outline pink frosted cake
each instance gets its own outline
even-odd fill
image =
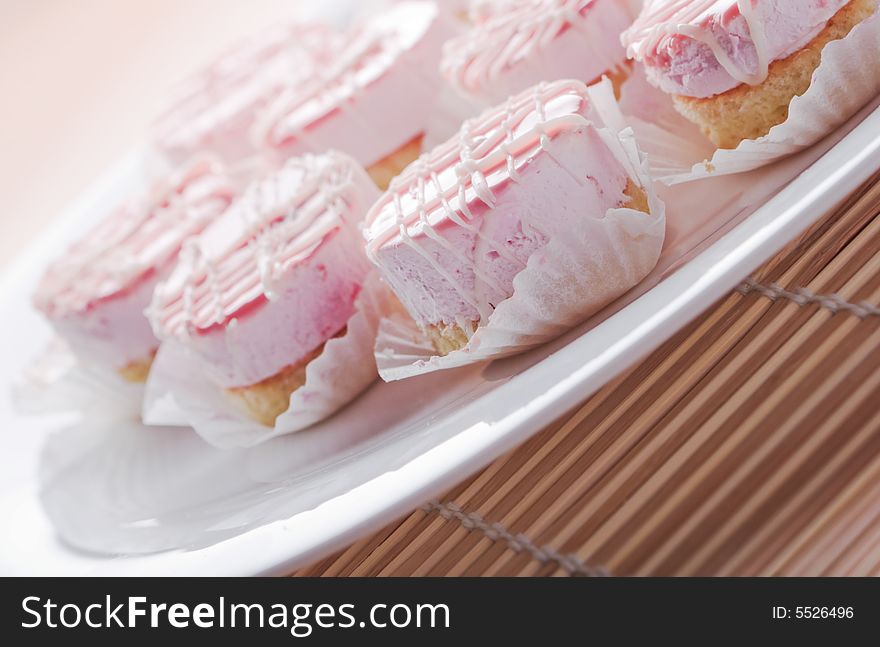
[[[441,356],[464,347],[478,327],[485,323],[498,304],[514,294],[514,280],[527,265],[546,262],[539,253],[554,237],[567,237],[589,218],[603,220],[608,210],[625,205],[639,212],[648,212],[648,199],[641,180],[612,151],[608,131],[596,127],[586,85],[576,81],[560,81],[534,87],[463,125],[458,137],[422,156],[395,179],[367,216],[367,254],[418,325],[422,328]],[[606,302],[631,286],[643,276],[627,276],[595,299]],[[603,259],[595,259],[600,272],[611,276],[619,272]],[[590,278],[557,276],[556,283]],[[624,257],[625,249],[601,251]]]
[[[275,173],[251,185],[218,221],[190,243],[168,280],[157,289],[149,312],[154,330],[161,339],[175,339],[191,351],[209,379],[221,387],[249,416],[269,426],[289,407],[291,393],[305,384],[306,366],[321,354],[327,340],[343,335],[370,266],[364,253],[360,228],[364,214],[379,193],[361,167],[345,155],[333,152],[318,156],[308,155],[290,160]]]
[[[390,178],[419,154],[421,142],[441,84],[435,68],[443,42],[456,32],[453,21],[432,2],[401,2],[374,17],[356,29],[343,51],[307,83],[284,93],[261,116],[255,132],[259,146],[280,160],[307,152],[321,152],[332,149],[345,151],[366,168],[378,186],[385,188]]]
[[[300,24],[294,23],[263,32],[240,44],[219,58],[210,66],[186,82],[179,94],[155,124],[153,136],[158,150],[173,163],[181,163],[200,151],[210,150],[229,163],[236,163],[255,154],[251,131],[257,114],[281,94],[283,88],[296,88],[306,79],[315,75],[318,66],[327,66],[334,53],[342,48],[343,36],[328,27],[316,24]]]
[[[189,164],[167,181],[156,185],[145,195],[122,206],[67,250],[66,254],[48,268],[37,288],[35,304],[79,358],[86,362],[115,370],[129,381],[141,382],[145,380],[158,343],[144,314],[156,284],[171,268],[184,239],[202,229],[228,206],[233,196],[231,185],[215,164],[203,159]]]
[[[792,98],[806,92],[820,60],[821,51],[828,42],[845,37],[855,26],[877,10],[877,0],[646,0],[642,13],[622,39],[631,57],[644,64],[649,81],[673,96],[677,109],[685,116],[699,125],[718,147],[734,149],[743,139],[753,139],[766,134],[773,126],[785,121]]]
[[[621,32],[631,24],[633,16],[628,2],[617,0],[523,0],[519,2],[496,0],[492,2],[480,2],[474,9],[476,22],[466,34],[451,40],[444,47],[441,67],[442,75],[461,93],[494,104],[539,82],[563,78],[575,78],[590,83],[605,74],[616,81],[623,80],[626,72],[626,53],[619,40]]]

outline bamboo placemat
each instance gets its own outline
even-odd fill
[[[880,575],[880,308],[880,173],[838,208],[653,354],[542,432],[432,503],[337,554],[297,573],[301,575],[761,575]]]

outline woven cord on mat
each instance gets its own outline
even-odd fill
[[[435,502],[298,574],[303,575],[684,575],[880,575],[880,290],[880,174],[661,348],[547,428]]]

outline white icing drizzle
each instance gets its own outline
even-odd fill
[[[180,262],[191,265],[195,268],[201,268],[203,264],[202,260],[204,257],[198,244],[195,239],[188,239],[183,245],[180,256]],[[184,288],[182,296],[185,310],[191,311],[194,306],[194,292],[195,286],[192,284],[187,284]],[[193,332],[187,320],[187,324],[184,328],[186,335],[190,336]]]
[[[250,185],[216,225],[188,244],[191,251],[181,257],[175,272],[155,293],[151,319],[161,336],[179,334],[183,336],[218,325],[233,326],[237,310],[261,295],[270,300],[277,297],[275,286],[290,263],[316,247],[330,231],[340,227],[355,227],[357,219],[349,206],[371,200],[375,190],[365,172],[349,157],[337,152],[322,155],[308,155],[291,159],[278,171]],[[362,187],[367,187],[370,193],[364,196]]]
[[[360,136],[374,140],[377,150],[397,148],[401,142],[386,142],[369,115],[358,112],[356,97],[370,90],[369,85],[396,65],[406,72],[413,90],[436,94],[437,90],[425,77],[424,70],[420,69],[404,55],[425,36],[439,16],[436,6],[432,3],[414,2],[393,7],[360,27],[352,34],[350,42],[336,52],[324,68],[318,67],[296,87],[287,89],[260,115],[256,129],[256,139],[272,148],[281,147],[288,141],[299,140],[311,151],[324,150],[320,142],[312,142],[308,131],[312,124],[337,110],[360,124]]]
[[[666,38],[678,34],[690,38],[707,46],[724,70],[739,83],[757,85],[766,80],[771,62],[766,35],[766,27],[760,13],[756,8],[756,0],[730,0],[723,2],[716,0],[647,0],[641,14],[634,24],[623,35],[623,40],[628,46],[629,57],[641,60],[660,51]],[[757,57],[757,68],[752,74],[733,61],[709,25],[713,12],[735,4],[747,26]]]
[[[567,29],[572,27],[580,36],[580,48],[584,61],[598,61],[597,69],[611,72],[626,63],[623,48],[608,47],[608,37],[589,15],[595,4],[609,0],[528,0],[517,2],[506,0],[495,0],[491,2],[483,2],[477,10],[479,18],[469,32],[448,42],[444,48],[441,70],[454,86],[464,93],[479,94],[489,85],[502,85],[508,95],[522,90],[504,82],[506,72],[515,65],[530,65],[536,70],[538,79],[551,79],[560,77],[548,65],[541,52]],[[627,6],[626,13],[632,16]]]
[[[84,309],[95,300],[111,296],[128,288],[147,273],[160,271],[173,257],[186,237],[201,230],[227,207],[233,196],[233,189],[229,178],[213,160],[205,158],[193,162],[170,177],[156,184],[145,194],[137,197],[109,216],[67,251],[64,257],[49,267],[38,288],[36,296],[37,305],[48,312],[58,314]]]
[[[497,15],[501,15],[514,9],[520,4],[521,0],[471,0],[469,4],[467,14],[472,23],[481,23]]]
[[[341,47],[342,35],[324,25],[293,23],[264,32],[236,46],[194,77],[187,80],[186,86],[155,124],[156,136],[160,144],[172,150],[194,151],[203,147],[223,146],[218,138],[239,136],[240,123],[254,120],[254,111],[260,110],[287,88],[296,88],[298,84],[314,75],[316,69]],[[230,129],[228,136],[224,128]]]
[[[426,260],[437,274],[449,283],[464,302],[476,311],[482,321],[492,313],[493,306],[480,297],[475,288],[467,287],[448,272],[425,246],[423,241],[430,240],[474,270],[476,278],[502,295],[504,291],[496,281],[480,270],[478,263],[468,261],[456,247],[436,230],[430,214],[438,213],[456,225],[476,234],[488,249],[524,268],[524,262],[516,258],[503,244],[485,236],[472,222],[475,217],[468,204],[478,200],[491,209],[498,203],[486,175],[503,172],[507,179],[517,183],[520,179],[519,164],[538,153],[545,154],[572,176],[577,176],[552,155],[551,139],[559,132],[595,125],[583,115],[589,104],[585,84],[575,81],[560,81],[538,86],[509,99],[505,105],[464,123],[457,137],[423,155],[392,181],[388,190],[367,215],[367,256],[378,265],[378,250],[396,237]],[[568,96],[577,98],[580,111],[549,117],[545,107],[553,100]],[[608,128],[597,126],[597,131],[608,136],[602,138],[617,159],[626,157],[619,142]],[[522,227],[546,238],[536,223],[522,219]],[[628,163],[624,167],[636,183],[641,184]],[[467,334],[471,333],[470,322],[457,322]],[[455,178],[444,187],[439,176],[445,172],[445,177]],[[425,189],[429,183],[433,188],[433,194],[428,196]]]

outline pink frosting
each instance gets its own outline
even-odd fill
[[[820,32],[835,13],[847,4],[848,0],[646,0],[642,13],[630,29],[623,34],[622,41],[627,47],[629,55],[644,64],[650,81],[668,93],[701,98],[723,93],[743,83],[759,84],[766,78],[769,64],[786,57],[802,48]]]
[[[218,221],[189,243],[170,277],[156,289],[149,314],[156,334],[162,339],[175,338],[191,349],[214,381],[227,388],[250,385],[272,376],[300,360],[343,329],[355,310],[354,303],[369,268],[359,230],[364,214],[379,193],[366,174],[350,157],[334,152],[319,156],[309,155],[289,160],[279,171],[251,185]]]
[[[522,0],[471,0],[467,6],[467,13],[470,20],[474,23],[482,23],[494,16],[502,14],[512,10],[522,3]]]
[[[148,359],[156,350],[159,344],[144,313],[159,278],[159,273],[151,273],[130,290],[119,294],[113,298],[103,300],[95,307],[51,319],[52,327],[67,343],[70,349],[86,363],[119,370],[132,363]]]
[[[591,109],[583,82],[562,81],[529,90],[464,125],[458,138],[445,143],[408,167],[374,206],[367,217],[368,254],[415,320],[421,324],[476,322],[490,314],[496,304],[513,294],[513,279],[550,237],[565,235],[585,212],[601,214],[627,200],[623,192],[629,176],[590,120]]]
[[[148,358],[158,345],[143,312],[150,300],[153,288],[160,277],[170,269],[185,238],[200,231],[227,207],[233,196],[232,185],[216,164],[208,159],[200,159],[180,170],[176,175],[158,184],[145,194],[120,207],[66,251],[65,255],[48,267],[37,288],[34,299],[36,307],[48,317],[60,335],[66,339],[74,352],[85,360],[120,369],[131,362]]]
[[[477,21],[468,33],[450,41],[444,47],[441,68],[443,75],[461,92],[494,104],[541,81],[565,78],[575,78],[589,82],[625,64],[626,53],[619,41],[621,32],[631,24],[633,16],[628,3],[617,0],[527,0],[523,2],[482,2],[474,7]]]
[[[259,118],[255,131],[257,146],[281,159],[309,152],[321,152],[332,149],[345,151],[367,168],[422,134],[434,109],[441,79],[436,69],[442,43],[457,31],[453,21],[432,2],[402,2],[374,17],[355,31],[344,49],[324,68],[306,82],[283,93]]]
[[[251,133],[257,114],[279,96],[285,88],[295,87],[316,73],[317,66],[325,66],[342,46],[343,36],[325,25],[294,23],[263,32],[234,47],[197,75],[189,79],[154,126],[154,140],[159,150],[174,163],[181,163],[200,151],[210,150],[231,164],[255,154]]]

